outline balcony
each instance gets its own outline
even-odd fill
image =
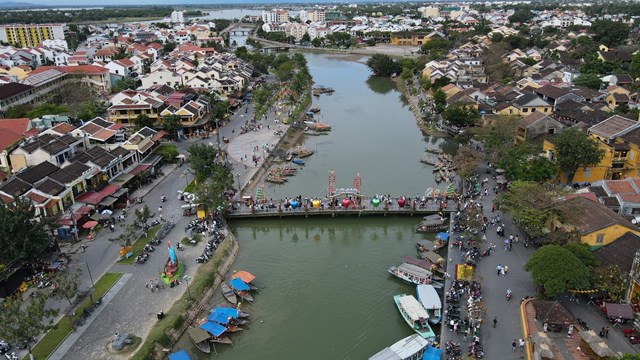
[[[613,157],[612,159],[612,163],[616,164],[620,164],[620,163],[624,164],[627,160],[627,157]]]

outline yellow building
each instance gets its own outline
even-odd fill
[[[597,165],[590,167],[579,167],[572,179],[566,179],[565,174],[559,173],[555,180],[562,183],[573,182],[593,182],[601,180],[615,180],[638,176],[638,172],[640,168],[640,122],[615,115],[589,128],[589,135],[599,141],[599,145],[605,152],[603,159]],[[543,148],[544,156],[553,161],[556,155],[556,150],[552,138],[544,141]]]
[[[31,70],[32,69],[27,66],[22,65],[20,66],[15,66],[7,69],[0,67],[0,74],[6,74],[10,76],[14,76],[19,80],[26,78],[31,71]]]
[[[567,211],[564,222],[554,221],[549,230],[554,231],[577,231],[580,236],[581,242],[595,249],[608,244],[619,238],[628,232],[638,235],[640,234],[636,226],[601,203],[586,198],[582,196],[577,196],[566,201],[567,205]]]
[[[6,25],[0,25],[0,40],[9,44],[22,47],[34,47],[46,40],[52,40],[57,39],[64,40],[64,24],[8,24]]]
[[[428,42],[430,39],[427,34],[421,33],[395,33],[391,35],[390,40],[391,45],[401,45],[420,46]]]

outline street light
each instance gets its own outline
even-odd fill
[[[189,281],[191,278],[190,276],[186,275],[184,275],[183,278],[184,279],[187,285],[187,287],[189,299],[193,300],[191,294],[190,295]]]

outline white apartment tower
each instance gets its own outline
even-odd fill
[[[174,10],[171,14],[170,18],[172,23],[184,23],[184,12],[182,11],[176,11]]]

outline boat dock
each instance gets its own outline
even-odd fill
[[[226,214],[227,219],[257,218],[290,217],[329,216],[333,217],[340,216],[407,216],[421,216],[434,214],[442,212],[447,213],[458,211],[458,203],[454,201],[449,201],[446,206],[434,205],[411,207],[400,207],[396,204],[390,205],[386,208],[381,204],[379,207],[367,206],[359,208],[350,207],[346,209],[343,207],[327,208],[321,208],[305,207],[293,209],[275,208],[269,208],[265,206],[263,210],[254,206],[242,206]]]

